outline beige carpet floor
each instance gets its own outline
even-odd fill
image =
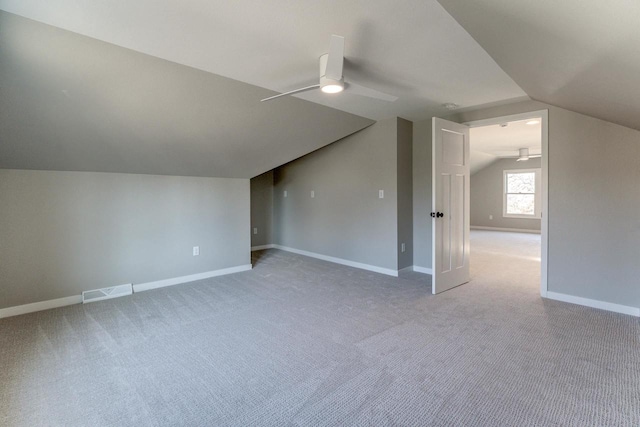
[[[0,426],[521,426],[640,426],[640,324],[637,318],[539,298],[539,235],[475,232],[472,236],[472,282],[437,296],[430,295],[429,277],[412,272],[398,279],[274,250],[255,252],[252,271],[136,294],[130,297],[69,307],[0,320]]]

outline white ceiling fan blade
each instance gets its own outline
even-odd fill
[[[344,37],[333,35],[331,37],[329,50],[325,75],[328,79],[339,80],[342,78],[343,71],[344,49]]]
[[[346,90],[351,94],[358,95],[390,102],[395,102],[398,98],[398,97],[391,95],[372,89],[352,83],[348,83],[346,86]]]
[[[529,156],[527,157],[532,158],[540,158],[541,156],[541,154],[529,154]]]
[[[319,88],[321,86],[318,84],[294,90],[276,95],[266,98],[261,100],[261,102],[272,100],[281,97],[295,94],[315,89]]]

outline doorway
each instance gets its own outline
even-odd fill
[[[470,163],[471,167],[470,218],[471,262],[473,266],[475,256],[478,265],[505,262],[517,268],[517,262],[525,263],[539,260],[540,276],[540,294],[545,298],[547,291],[548,189],[548,110],[532,112],[464,123],[470,127]]]

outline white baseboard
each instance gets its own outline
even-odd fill
[[[190,282],[209,278],[224,275],[245,271],[252,270],[252,264],[247,264],[218,270],[217,270],[184,276],[150,282],[133,285],[134,292],[140,292],[158,288],[176,285]]]
[[[61,307],[75,304],[79,304],[83,301],[81,295],[75,295],[67,297],[38,302],[17,306],[0,309],[0,318],[4,318],[14,316]]]
[[[433,271],[432,268],[428,268],[417,266],[414,265],[413,267],[412,265],[413,271],[426,274],[433,275]]]
[[[234,267],[168,279],[134,285],[133,286],[134,293],[158,288],[168,286],[229,274],[250,270],[252,269],[252,264],[247,264]],[[38,302],[17,306],[0,309],[0,318],[15,316],[40,311],[76,304],[82,303],[82,295],[75,295],[67,297]]]
[[[116,286],[98,289],[85,291],[82,292],[82,302],[83,304],[121,297],[128,296],[133,294],[133,287],[131,283],[125,284]]]
[[[274,248],[274,245],[272,244],[269,244],[265,245],[255,246],[251,247],[251,251],[253,252],[254,251],[270,249]]]
[[[640,308],[628,306],[607,302],[585,298],[559,293],[548,291],[546,293],[546,298],[569,303],[605,310],[613,312],[625,314],[637,317],[640,317]]]
[[[541,230],[529,230],[525,229],[507,228],[494,227],[476,226],[471,226],[470,229],[481,230],[495,231],[512,232],[528,233],[533,234],[541,234]]]
[[[398,270],[389,269],[367,264],[334,257],[311,252],[288,247],[283,246],[275,244],[277,245],[273,245],[274,248],[310,257],[339,264],[357,268],[375,272],[395,277],[398,277]]]

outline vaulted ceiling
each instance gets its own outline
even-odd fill
[[[397,4],[386,0],[319,1],[305,0],[236,1],[112,0],[78,2],[74,0],[0,0],[0,39],[0,167],[234,177],[251,177],[301,156],[370,125],[374,120],[396,116],[417,120],[450,113],[442,104],[453,103],[463,110],[533,98],[640,130],[640,66],[638,21],[640,4],[634,0],[607,2],[584,0],[518,2],[507,0],[407,0]],[[260,104],[261,98],[318,82],[318,57],[327,51],[330,34],[346,36],[345,76],[352,81],[400,97],[395,103],[377,101],[344,93],[332,96],[315,91]]]
[[[285,99],[274,105],[259,103],[260,99],[272,93],[265,89],[143,54],[0,11],[0,168],[59,170],[250,178],[320,148],[372,124],[372,120],[295,98]]]
[[[518,156],[520,148],[527,148],[532,156],[541,154],[542,137],[541,120],[528,119],[499,124],[470,128],[470,165],[472,174],[486,167],[499,158],[514,158]]]
[[[525,1],[501,0],[438,0],[444,7],[530,97],[537,100],[636,129],[640,129],[640,3],[636,0],[547,0]]]
[[[523,98],[527,96],[467,32],[434,0],[405,0],[400,3],[383,0],[318,1],[314,0],[239,0],[227,1],[191,0],[187,2],[174,0],[112,0],[92,1],[62,0],[0,0],[0,9],[143,53],[275,91],[282,92],[318,83],[318,57],[327,51],[331,33],[345,36],[345,76],[355,82],[400,97],[394,104],[344,93],[332,96],[316,91],[298,95],[303,99],[376,120],[397,116],[412,120],[424,119],[449,112],[441,104],[454,103],[463,108]]]

